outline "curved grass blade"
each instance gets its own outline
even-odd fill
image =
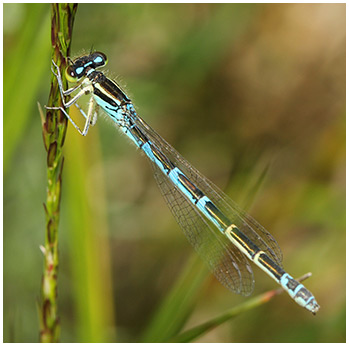
[[[170,339],[169,342],[177,343],[190,342],[207,333],[214,328],[222,324],[227,321],[236,317],[242,313],[249,310],[253,309],[264,304],[268,302],[273,298],[278,295],[285,292],[281,287],[277,289],[271,290],[256,297],[249,299],[243,303],[235,307],[223,314],[217,317],[198,326],[188,330]],[[300,282],[306,279],[311,276],[311,273],[307,273],[297,280]]]

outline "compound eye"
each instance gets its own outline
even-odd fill
[[[78,78],[78,77],[76,73],[76,68],[73,67],[75,66],[68,66],[66,70],[66,77],[69,82],[76,82]]]
[[[107,61],[107,58],[105,54],[100,52],[96,52],[92,54],[92,58],[93,64],[95,68],[98,67],[106,65]]]
[[[67,80],[71,82],[75,82],[83,77],[85,72],[85,68],[82,66],[70,65],[66,70],[66,76]]]

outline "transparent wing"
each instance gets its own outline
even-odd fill
[[[181,227],[188,240],[216,277],[226,288],[238,294],[248,295],[253,291],[254,283],[252,270],[245,256],[223,235],[217,230],[213,230],[197,210],[181,193],[178,189],[158,167],[158,166],[151,161],[154,172],[154,175],[160,189],[166,201],[176,220]]]
[[[267,231],[255,220],[245,212],[238,207],[230,198],[192,166],[169,144],[154,131],[144,120],[137,116],[132,116],[133,120],[136,124],[146,135],[156,147],[177,166],[203,193],[210,198],[213,203],[223,212],[226,217],[230,220],[254,243],[263,251],[267,253],[281,268],[282,266],[282,252],[278,244],[272,235]]]

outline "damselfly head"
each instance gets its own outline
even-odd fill
[[[107,58],[105,54],[101,52],[95,52],[88,55],[82,56],[74,60],[71,65],[67,67],[66,72],[66,76],[67,80],[71,82],[75,82],[85,76],[90,69],[95,69],[106,65],[107,61]]]

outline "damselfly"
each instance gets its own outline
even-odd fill
[[[297,303],[315,314],[320,307],[310,291],[283,270],[282,263],[282,253],[275,239],[258,223],[243,211],[217,187],[201,174],[147,124],[136,112],[130,100],[117,84],[96,69],[104,66],[107,61],[106,55],[100,52],[94,52],[71,61],[66,71],[67,80],[78,84],[74,87],[64,91],[59,67],[53,62],[56,71],[52,70],[57,79],[64,107],[45,107],[49,109],[60,109],[83,137],[87,134],[90,125],[94,125],[97,119],[96,106],[100,106],[114,122],[151,161],[155,178],[168,205],[189,241],[209,267],[218,280],[231,291],[247,296],[252,292],[254,283],[253,274],[248,258],[282,286]],[[86,120],[82,131],[65,110],[73,105],[77,107]],[[87,94],[91,95],[87,115],[76,102],[80,97]],[[75,95],[68,101],[64,101],[67,95]]]

